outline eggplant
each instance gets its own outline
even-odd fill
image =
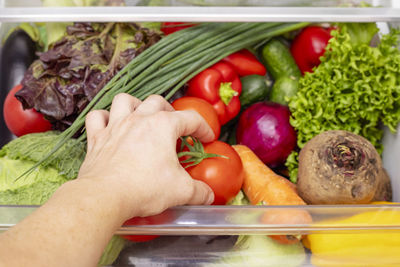
[[[3,112],[3,104],[8,93],[11,89],[22,81],[24,74],[31,64],[36,58],[36,43],[22,30],[15,30],[7,39],[1,49],[0,58],[0,111]],[[7,143],[13,139],[13,135],[8,129],[5,123],[2,114],[0,117],[0,147]]]

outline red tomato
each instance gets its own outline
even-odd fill
[[[157,215],[145,217],[135,217],[130,219],[126,221],[123,225],[127,226],[132,225],[157,225],[166,223],[172,219],[172,213],[167,210],[162,213]],[[143,242],[152,240],[160,236],[158,235],[121,235],[122,238],[135,242]]]
[[[256,74],[259,75],[263,76],[267,73],[265,66],[260,62],[258,60],[251,52],[245,49],[244,49],[240,51],[232,54],[223,59],[223,61],[230,63],[232,65],[239,76],[244,76]]]
[[[219,137],[221,128],[217,114],[212,105],[206,101],[200,98],[195,97],[191,97],[185,96],[187,97],[182,97],[174,101],[172,104],[175,110],[189,110],[191,109],[196,111],[204,118],[211,128],[215,136],[216,141]]]
[[[293,41],[291,47],[291,52],[296,62],[303,74],[306,72],[312,72],[312,69],[320,64],[320,57],[325,53],[325,48],[332,37],[330,33],[333,28],[325,28],[317,26],[310,26],[303,29],[296,37]]]
[[[215,195],[215,199],[212,205],[224,205],[236,196],[240,190],[242,186],[244,178],[243,166],[240,158],[236,151],[229,145],[220,141],[215,141],[210,143],[204,144],[204,149],[206,153],[211,153],[220,155],[226,157],[214,157],[203,159],[199,164],[186,169],[193,179],[201,180],[211,187]]]
[[[161,25],[161,31],[166,35],[168,35],[180,30],[190,27],[194,26],[196,24],[189,24],[185,22],[163,22]],[[185,26],[178,26],[180,25],[184,24],[183,25]]]
[[[49,121],[44,118],[43,114],[40,113],[33,109],[28,109],[24,110],[21,102],[13,95],[22,88],[22,85],[17,85],[9,92],[5,100],[3,110],[3,114],[5,122],[8,128],[11,132],[17,136],[20,136],[31,133],[43,132],[51,130],[51,125]]]

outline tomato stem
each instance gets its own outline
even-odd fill
[[[200,163],[205,159],[209,158],[222,157],[220,158],[230,159],[224,155],[220,155],[212,153],[206,153],[203,146],[201,142],[195,138],[191,137],[193,141],[193,145],[189,144],[187,140],[187,137],[181,137],[182,143],[181,148],[182,150],[185,146],[190,150],[188,151],[182,151],[177,154],[178,158],[185,157],[183,156],[188,156],[189,158],[184,160],[180,160],[181,163],[190,163],[189,165],[185,166],[185,169],[196,165]]]

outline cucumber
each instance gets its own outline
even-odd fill
[[[256,75],[249,75],[240,78],[242,85],[242,91],[240,97],[241,106],[247,106],[257,102],[265,100],[269,93],[269,87],[267,86],[267,82],[265,77],[264,76]]]
[[[284,105],[288,104],[286,100],[287,99],[293,96],[297,93],[299,80],[302,76],[300,71],[294,59],[291,54],[289,49],[281,40],[277,39],[272,39],[267,43],[266,43],[262,50],[262,54],[263,60],[266,66],[269,73],[275,81],[271,91],[270,100]]]
[[[302,76],[300,71],[294,59],[291,54],[289,49],[283,42],[278,39],[272,39],[267,43],[266,43],[262,49],[262,54],[263,60],[266,66],[268,71],[274,80],[276,80],[284,76],[294,77],[298,79]]]
[[[288,105],[288,102],[285,100],[295,95],[297,92],[299,80],[293,77],[283,76],[277,79],[272,87],[270,98],[271,102],[276,102],[283,105]]]

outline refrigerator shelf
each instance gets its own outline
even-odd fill
[[[301,206],[190,206],[176,207],[168,210],[162,214],[163,223],[151,225],[133,225],[121,227],[115,234],[158,235],[235,235],[244,234],[277,235],[288,234],[295,235],[317,233],[354,233],[390,231],[400,232],[400,220],[393,220],[387,223],[377,219],[382,216],[400,218],[400,204],[396,205],[341,205],[337,206],[329,205]],[[5,231],[20,221],[35,210],[39,206],[0,206],[0,231]],[[288,214],[299,211],[309,212],[313,220],[313,224],[289,223],[267,223],[262,220],[267,216],[283,212]],[[367,219],[360,221],[347,221],[342,219],[356,216],[364,213]]]
[[[4,8],[0,10],[0,22],[71,22],[75,21],[88,22],[94,21],[99,22],[124,22],[128,21],[145,22],[171,22],[175,21],[190,22],[298,22],[302,21],[315,22],[394,22],[400,20],[400,8],[335,8],[331,7],[327,8],[317,7],[152,7],[133,6],[129,7],[56,7],[36,8]]]

